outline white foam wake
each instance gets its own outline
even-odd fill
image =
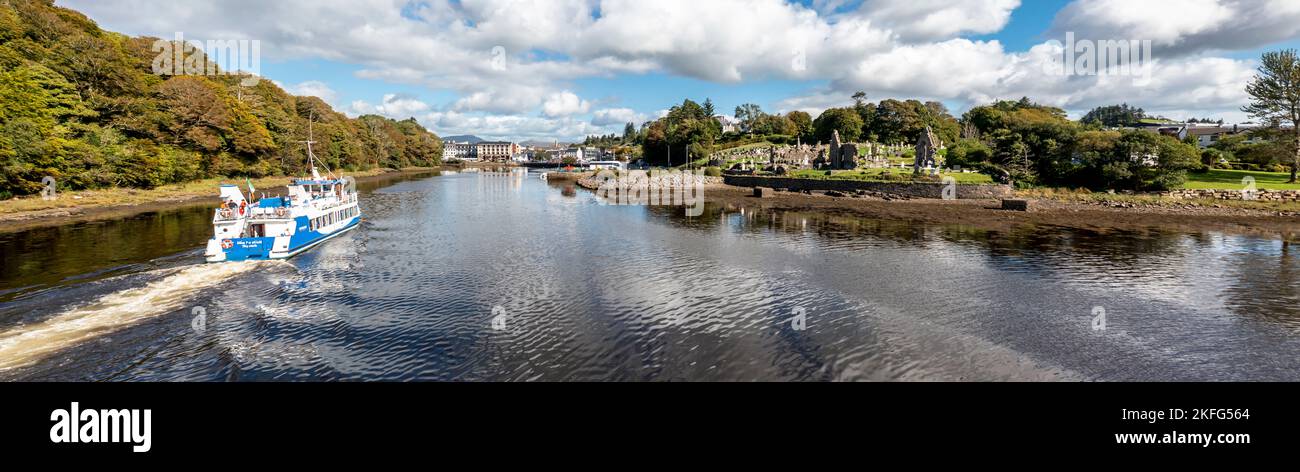
[[[143,286],[109,294],[89,304],[72,309],[40,322],[14,328],[0,334],[0,371],[30,365],[50,354],[147,319],[184,308],[184,303],[202,290],[210,289],[234,276],[271,261],[207,264],[187,267]]]

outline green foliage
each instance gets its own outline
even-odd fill
[[[1086,183],[1090,182],[1102,189],[1155,190],[1165,190],[1179,187],[1186,181],[1187,170],[1200,168],[1200,154],[1196,147],[1182,142],[1173,137],[1142,131],[1086,131],[1079,134],[1075,155],[1081,164],[1076,176]]]
[[[814,130],[813,119],[809,113],[801,111],[794,111],[787,113],[786,118],[795,125],[796,133],[793,133],[804,141],[808,141],[812,139]]]
[[[834,134],[837,130],[841,140],[845,142],[855,142],[860,139],[863,123],[861,116],[853,108],[833,108],[825,111],[813,122],[814,138],[818,141],[825,143],[831,142]]]
[[[987,145],[977,140],[968,138],[959,140],[947,149],[945,164],[949,166],[974,167],[991,161],[993,156],[993,150]]]
[[[1090,126],[1070,121],[1063,110],[1033,103],[1027,99],[1004,101],[974,108],[963,116],[963,124],[980,138],[963,138],[949,148],[948,163],[983,169],[999,181],[1015,183],[1019,187],[1046,185],[1081,187],[1103,190],[1158,190],[1175,188],[1184,184],[1188,171],[1201,169],[1203,156],[1197,146],[1153,132],[1132,130],[1122,132],[1102,130],[1095,121]],[[1122,106],[1119,111],[1135,111]],[[1098,112],[1098,117],[1110,112]]]
[[[1148,117],[1142,108],[1131,107],[1126,104],[1098,107],[1088,112],[1080,121],[1085,124],[1097,124],[1102,126],[1115,128],[1135,125]]]
[[[643,156],[650,164],[672,166],[707,158],[712,151],[716,140],[721,136],[721,127],[706,108],[691,100],[687,99],[680,105],[672,107],[666,116],[649,124],[642,144]]]
[[[397,121],[375,116],[349,119],[315,97],[293,97],[267,79],[246,87],[240,82],[248,76],[161,76],[152,74],[155,38],[133,38],[101,30],[85,16],[43,0],[0,0],[0,195],[13,196],[39,192],[43,176],[54,176],[62,188],[77,189],[118,186],[145,188],[215,176],[261,176],[305,172],[305,146],[310,126],[317,142],[316,153],[329,167],[360,170],[378,167],[430,166],[440,164],[442,141],[413,120]]]
[[[958,139],[960,127],[958,121],[950,115],[946,107],[938,102],[923,102],[916,100],[898,101],[900,100],[883,100],[877,105],[859,102],[855,108],[863,119],[863,137],[877,142],[913,144],[917,142],[928,125],[943,143],[952,143]]]

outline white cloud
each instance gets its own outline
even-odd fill
[[[282,86],[286,91],[294,95],[301,96],[314,96],[319,98],[328,103],[334,104],[339,95],[324,82],[312,80],[289,86]]]
[[[372,105],[367,102],[359,100],[352,102],[348,110],[350,115],[376,114],[395,119],[404,119],[414,117],[432,109],[430,105],[413,96],[402,94],[385,94],[380,105]]]
[[[1051,33],[1055,37],[1063,38],[1066,32],[1075,32],[1079,38],[1096,40],[1115,39],[1151,40],[1157,47],[1157,52],[1167,56],[1199,53],[1204,51],[1249,49],[1297,37],[1300,33],[1300,2],[1288,0],[1075,0],[1057,15]]]
[[[867,18],[894,31],[905,41],[924,41],[951,38],[964,33],[986,34],[1000,31],[1009,21],[1013,10],[1020,6],[1021,0],[967,0],[959,2],[948,0],[865,0],[857,11]]]
[[[629,108],[600,109],[593,113],[592,124],[598,126],[625,126],[628,122],[638,126],[648,120],[647,116]]]
[[[590,103],[582,99],[572,92],[566,90],[561,92],[549,95],[542,106],[543,114],[548,117],[556,117],[587,113],[590,109]]]

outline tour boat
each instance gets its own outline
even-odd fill
[[[221,207],[216,210],[213,218],[214,234],[207,244],[205,258],[209,262],[281,259],[292,257],[325,241],[357,227],[362,217],[353,180],[349,178],[322,177],[317,170],[308,140],[311,178],[295,180],[287,186],[288,195],[281,197],[266,197],[255,201],[249,201],[238,186],[226,184],[220,186]],[[250,183],[249,188],[250,198],[255,190]]]

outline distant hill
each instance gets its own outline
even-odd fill
[[[534,140],[531,140],[518,143],[522,146],[528,146],[544,148],[552,148],[557,146],[557,142],[553,140],[552,141]],[[569,143],[565,142],[558,142],[558,147],[564,148],[569,146]]]
[[[472,135],[459,135],[455,136],[451,136],[444,138],[444,140],[453,142],[462,143],[466,142],[471,144],[475,144],[486,141],[485,139]]]

